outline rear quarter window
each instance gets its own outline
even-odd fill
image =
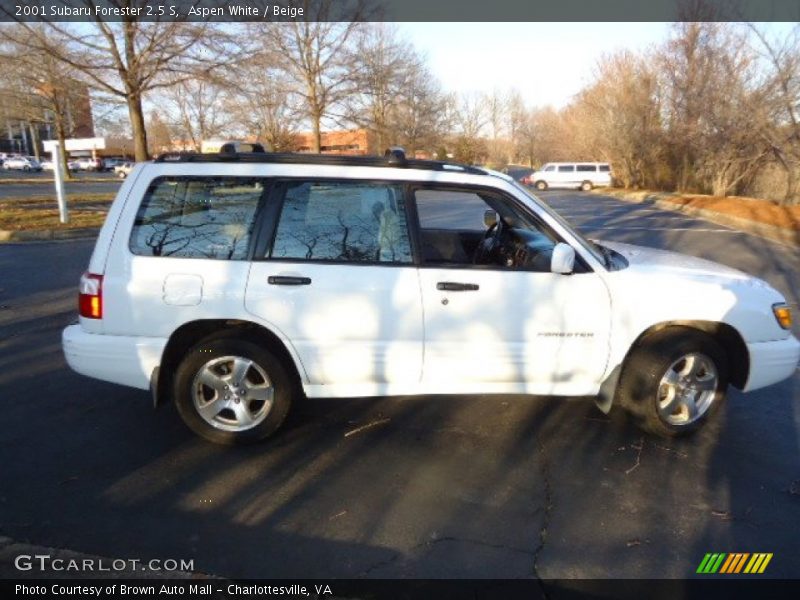
[[[246,259],[257,207],[264,190],[264,184],[261,180],[249,178],[158,178],[151,183],[139,208],[131,234],[129,246],[133,254],[143,256],[195,258],[226,260],[241,260]]]

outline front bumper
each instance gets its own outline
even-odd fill
[[[86,332],[80,325],[70,325],[62,332],[62,345],[65,358],[69,366],[76,372],[94,378],[110,382],[146,390],[150,388],[150,381],[153,371],[159,364],[167,340],[163,338],[139,337],[98,334]]]
[[[793,335],[783,340],[747,344],[750,360],[750,366],[748,379],[743,391],[752,391],[781,381],[791,376],[797,370],[800,359],[800,343]]]

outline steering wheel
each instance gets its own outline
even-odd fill
[[[473,257],[473,264],[486,264],[500,244],[502,236],[504,232],[505,225],[503,219],[498,216],[498,220],[486,230],[483,240],[478,244]]]

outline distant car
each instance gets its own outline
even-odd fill
[[[54,171],[54,164],[52,160],[46,159],[40,163],[43,170],[48,171]],[[69,171],[75,171],[80,170],[78,165],[78,161],[72,160],[68,160],[67,167]]]
[[[530,176],[534,171],[534,169],[526,167],[514,165],[510,165],[504,169],[503,172],[517,181],[524,185],[528,185]]]
[[[103,159],[99,158],[94,159],[89,157],[85,158],[80,158],[76,160],[77,170],[92,171],[102,171],[104,168],[104,163]]]
[[[17,157],[9,157],[4,161],[3,168],[7,170],[38,171],[42,171],[42,166],[34,157],[15,156]]]
[[[104,170],[109,171],[115,171],[116,167],[120,166],[128,161],[122,158],[104,158]]]
[[[133,169],[134,163],[129,161],[127,161],[114,167],[114,171],[116,175],[120,178],[125,178],[131,171]]]
[[[546,190],[551,187],[576,188],[586,191],[598,186],[610,186],[612,181],[610,163],[570,162],[559,162],[557,163],[547,163],[530,175],[528,184],[541,191]]]

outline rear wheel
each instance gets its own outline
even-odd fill
[[[645,339],[642,345],[633,351],[623,368],[618,395],[620,402],[632,415],[635,421],[646,430],[664,437],[675,437],[688,434],[700,428],[718,409],[725,399],[728,382],[728,362],[725,352],[714,339],[702,332],[684,327],[677,327],[654,334]]]
[[[275,432],[285,419],[291,404],[294,387],[283,363],[267,350],[250,341],[228,338],[213,338],[197,345],[189,351],[176,372],[174,394],[177,410],[188,427],[199,435],[212,442],[226,444],[244,444],[260,441]]]
[[[537,190],[544,191],[548,189],[548,186],[546,182],[540,180],[535,183],[535,186]]]
[[[583,181],[580,187],[582,191],[586,192],[591,191],[593,187],[592,183],[588,181]]]

